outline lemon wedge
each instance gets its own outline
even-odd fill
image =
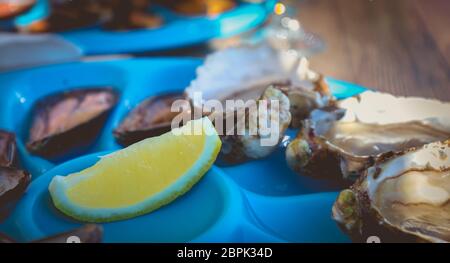
[[[57,176],[52,179],[49,189],[54,205],[65,214],[78,220],[89,222],[108,222],[130,218],[151,212],[171,202],[191,189],[212,166],[220,150],[221,142],[213,125],[207,117],[189,122],[184,126],[157,137],[149,138],[101,158],[96,164],[82,171],[65,176]]]

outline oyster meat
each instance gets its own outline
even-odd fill
[[[296,139],[289,143],[286,152],[286,158],[290,167],[301,174],[332,179],[356,179],[364,169],[374,164],[381,154],[393,151],[399,151],[437,141],[442,141],[450,138],[450,119],[448,113],[450,109],[450,103],[446,103],[435,100],[410,97],[397,97],[387,94],[370,91],[366,91],[357,96],[336,102],[337,105],[314,110],[304,124]]]
[[[29,139],[27,144],[27,148],[31,153],[45,157],[55,157],[65,153],[77,147],[88,145],[93,141],[100,131],[110,112],[116,104],[118,99],[118,94],[111,88],[101,88],[79,89],[48,96],[36,103],[34,110],[33,122],[29,134]]]
[[[127,146],[147,138],[160,135],[171,130],[171,122],[174,117],[180,113],[176,112],[172,112],[171,109],[172,104],[176,101],[186,99],[183,93],[172,93],[151,97],[142,102],[133,110],[130,113],[122,122],[114,132],[114,135],[119,143],[125,146]]]
[[[378,236],[382,242],[450,242],[450,140],[442,142],[434,142],[421,147],[409,149],[403,152],[383,154],[375,164],[366,170],[358,181],[348,189],[341,192],[333,206],[332,215],[342,228],[346,232],[356,241],[364,241],[371,236]]]
[[[242,111],[237,110],[221,113],[216,111],[211,115],[218,114],[222,114],[222,124],[225,129],[220,137],[222,141],[222,146],[219,157],[219,162],[226,164],[235,164],[244,162],[248,160],[264,158],[274,151],[284,135],[291,121],[291,115],[289,110],[290,106],[288,98],[276,85],[272,85],[265,90],[257,101],[257,104],[263,103],[267,103],[267,112],[255,108],[255,113],[259,118],[252,117],[250,111],[253,109],[249,109]],[[262,140],[272,137],[277,142],[270,144],[264,144]],[[270,134],[263,134],[263,123],[272,130]],[[231,127],[227,126],[227,119],[232,118],[234,125]],[[278,102],[278,106],[275,107],[271,104],[275,101]],[[252,128],[256,129],[255,133],[251,133]],[[240,134],[238,129],[242,129]]]
[[[263,101],[276,100],[280,102],[279,115],[282,123],[278,123],[280,134],[276,135],[282,138],[288,125],[297,126],[314,108],[328,106],[334,99],[330,94],[327,86],[320,75],[310,70],[307,60],[294,58],[267,45],[230,48],[216,52],[206,58],[205,63],[197,69],[197,77],[186,90],[187,95],[194,107],[203,108],[205,102],[213,100],[220,101],[223,105],[228,100],[245,102],[249,100]],[[257,136],[223,136],[223,144],[221,158],[226,163],[234,163],[252,159],[263,158],[273,151],[275,147],[261,147],[247,148],[257,145],[261,139]],[[229,111],[224,109],[225,115],[234,115]],[[240,124],[248,128],[250,123]],[[234,126],[238,126],[237,119]],[[224,119],[230,118],[224,115]]]
[[[0,167],[0,220],[4,219],[8,215],[12,208],[21,197],[27,188],[31,180],[31,175],[24,171],[9,167]]]
[[[15,136],[14,134],[3,130],[0,130],[0,166],[3,167],[16,167],[18,164],[17,147],[16,143]]]

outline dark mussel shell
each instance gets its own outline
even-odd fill
[[[0,130],[0,166],[5,167],[17,167],[18,163],[17,144],[16,146],[15,136],[14,134],[3,130]]]
[[[119,143],[122,145],[127,146],[147,138],[157,136],[167,132],[171,130],[171,120],[180,113],[176,112],[170,112],[173,101],[186,99],[183,93],[172,93],[159,96],[151,97],[140,103],[123,121],[118,128],[114,130],[114,135]]]
[[[5,234],[1,233],[0,234],[0,244],[9,243],[16,243],[16,241],[10,237]]]
[[[236,0],[186,0],[182,1],[172,0],[163,0],[165,1],[160,1],[162,5],[166,6],[178,13],[185,15],[191,16],[206,15],[214,16],[234,8],[236,5]]]
[[[11,209],[20,198],[27,188],[31,180],[31,175],[23,170],[19,170],[15,168],[7,167],[0,167],[0,220],[4,219],[10,213]]]
[[[28,25],[21,28],[22,31],[33,33],[58,32],[91,26],[99,23],[103,16],[107,15],[108,10],[103,7],[107,4],[108,0],[78,0],[74,1],[60,0],[49,0],[50,4],[50,15],[44,19],[35,21]]]
[[[163,18],[156,14],[150,13],[149,10],[151,5],[150,0],[134,0],[128,1],[114,0],[109,2],[111,10],[111,18],[110,16],[104,25],[105,29],[116,30],[124,30],[142,28],[153,28],[160,27],[163,23]]]
[[[74,90],[53,95],[44,98],[36,103],[34,110],[33,122],[29,134],[29,139],[27,145],[28,150],[32,153],[41,156],[50,158],[59,156],[66,153],[72,149],[91,144],[101,130],[109,114],[118,101],[118,93],[109,87],[104,88],[95,88]]]
[[[39,240],[34,241],[31,243],[101,243],[103,236],[103,230],[101,226],[93,224],[88,224],[74,230],[59,234]]]
[[[28,11],[29,10],[35,5],[36,1],[37,0],[23,0],[19,1],[15,0],[9,0],[7,1],[0,1],[0,20],[5,20],[10,19]]]

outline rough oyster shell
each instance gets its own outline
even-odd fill
[[[436,142],[395,154],[389,153],[382,155],[375,165],[367,169],[359,180],[349,189],[342,191],[333,207],[332,216],[349,235],[356,241],[364,241],[370,236],[378,236],[382,242],[399,242],[410,241],[433,242],[450,242],[450,140],[442,142]]]
[[[171,130],[171,123],[174,117],[180,113],[176,112],[172,112],[171,107],[174,101],[186,99],[183,93],[171,93],[148,98],[140,103],[122,122],[117,129],[114,130],[114,135],[119,143],[125,146],[127,146],[144,139],[151,137],[160,135]]]
[[[367,91],[357,96],[337,102],[335,107],[331,107],[314,110],[295,140],[288,145],[286,153],[287,162],[292,169],[302,174],[333,179],[345,178],[353,180],[359,176],[362,171],[374,163],[381,154],[392,151],[401,151],[413,147],[417,147],[435,141],[442,141],[450,138],[450,119],[448,115],[450,111],[450,103],[445,103],[435,100],[410,97],[395,97],[388,94]]]
[[[222,142],[222,146],[219,157],[219,162],[226,164],[234,164],[244,162],[248,160],[264,158],[274,151],[278,144],[270,145],[261,144],[264,137],[261,132],[261,122],[268,123],[275,118],[272,117],[277,115],[278,122],[272,122],[267,126],[278,125],[276,134],[272,134],[269,136],[275,136],[277,141],[280,142],[284,135],[291,121],[291,115],[289,110],[290,106],[288,98],[283,92],[274,85],[267,88],[259,99],[258,103],[264,101],[268,103],[268,111],[266,116],[258,110],[259,121],[250,117],[248,111],[245,112],[245,118],[241,118],[234,113],[225,112],[223,120],[224,126],[228,117],[235,119],[235,124],[231,131],[226,130],[224,135],[220,135]],[[238,135],[237,130],[240,126],[244,128],[243,135]],[[275,100],[279,102],[279,107],[272,107],[271,102]],[[250,134],[251,127],[257,127],[257,134]]]
[[[225,49],[214,53],[206,58],[205,63],[197,69],[197,76],[186,90],[187,97],[194,98],[194,93],[201,93],[203,100],[216,99],[223,101],[230,98],[258,98],[268,86],[274,83],[285,84],[283,90],[289,96],[291,107],[292,123],[294,127],[299,125],[300,121],[307,117],[313,109],[326,106],[333,103],[334,99],[321,75],[309,69],[309,62],[304,58],[300,59],[288,52],[275,50],[268,45],[258,45],[260,46],[238,47]],[[202,107],[195,101],[194,106]]]
[[[215,53],[207,57],[204,64],[197,69],[197,77],[186,90],[186,94],[191,100],[194,107],[202,108],[205,101],[213,99],[218,100],[223,103],[227,100],[258,100],[258,98],[275,99],[279,100],[283,106],[288,107],[289,117],[282,120],[289,123],[280,123],[280,139],[289,124],[298,125],[314,108],[326,106],[334,99],[329,95],[328,88],[320,75],[309,70],[307,60],[298,58],[276,50],[267,45],[262,45],[254,47],[240,47],[226,49]],[[259,139],[253,136],[248,137],[236,136],[224,136],[223,159],[227,163],[235,163],[250,159],[255,159],[267,156],[274,148],[252,147],[258,143]],[[279,111],[280,116],[287,116],[284,108]],[[267,87],[271,86],[278,91],[266,91]],[[196,94],[201,94],[202,100],[196,99]]]
[[[111,88],[94,88],[92,89],[81,89],[60,93],[46,97],[36,103],[34,110],[33,122],[30,131],[27,146],[28,150],[34,154],[46,157],[54,157],[62,154],[76,147],[89,144],[97,135],[100,131],[110,112],[117,102],[118,98],[118,94]]]

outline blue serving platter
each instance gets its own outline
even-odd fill
[[[28,241],[70,230],[83,224],[67,217],[54,208],[48,192],[48,184],[55,175],[66,175],[91,166],[102,156],[121,147],[115,142],[112,133],[127,113],[146,97],[171,91],[182,91],[195,77],[195,70],[203,61],[196,59],[163,58],[159,59],[136,59],[94,62],[80,62],[42,67],[28,70],[0,74],[0,128],[16,132],[21,165],[33,175],[33,181],[9,218],[0,225],[0,230],[21,241]],[[257,160],[234,166],[214,166],[192,190],[168,205],[151,213],[132,219],[104,224],[104,242],[348,242],[349,240],[331,219],[331,207],[341,187],[330,182],[296,175],[288,167],[284,158],[285,146],[283,142],[274,153],[265,159]],[[111,114],[96,142],[82,151],[58,160],[49,161],[29,154],[24,145],[27,138],[31,111],[34,102],[51,93],[80,87],[105,86],[115,87],[121,94],[120,101]],[[362,92],[365,88],[349,83],[327,78],[333,92],[340,99]],[[295,136],[296,131],[290,130],[286,137]]]
[[[233,9],[214,17],[198,16],[192,17],[182,16],[161,8],[157,10],[164,18],[166,22],[162,27],[153,29],[146,29],[123,31],[111,31],[103,30],[99,26],[60,33],[62,37],[72,43],[79,48],[83,54],[88,55],[128,53],[148,51],[157,51],[183,47],[203,43],[209,40],[217,38],[225,38],[240,34],[255,28],[264,23],[271,13],[276,0],[268,0],[261,3],[240,3]],[[47,15],[48,11],[48,7],[47,0],[38,0],[37,5],[27,13],[15,19],[14,23],[17,25],[25,25]]]

